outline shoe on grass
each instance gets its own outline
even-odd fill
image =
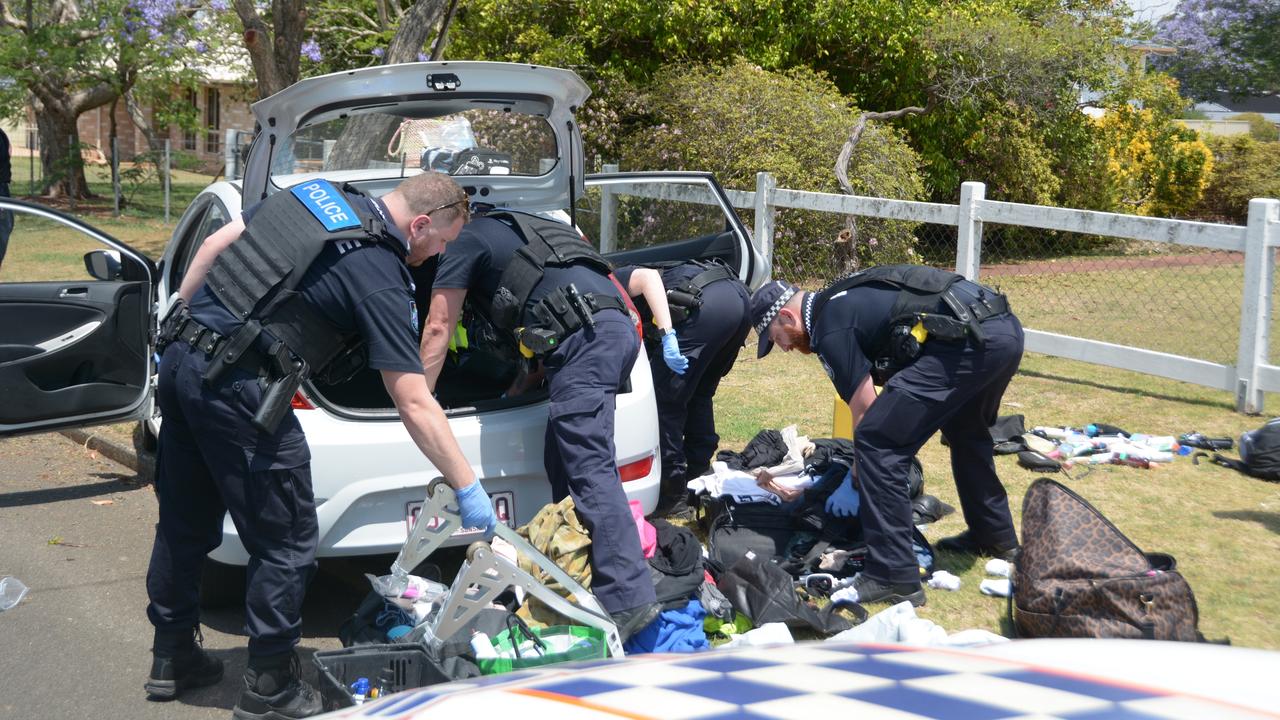
[[[854,597],[848,598],[861,604],[872,603],[887,603],[896,604],[907,600],[915,607],[920,607],[926,605],[926,595],[923,588],[919,582],[896,584],[884,583],[868,577],[862,573],[858,573],[851,584],[845,590],[846,596],[851,589]]]
[[[1003,559],[1009,562],[1014,562],[1019,546],[1016,542],[1012,544],[999,544],[978,542],[967,530],[959,534],[941,539],[934,544],[934,549],[955,553],[963,553],[978,556],[985,556]]]

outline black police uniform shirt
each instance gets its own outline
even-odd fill
[[[432,289],[466,289],[473,298],[481,298],[486,306],[494,295],[503,272],[517,250],[525,245],[520,235],[508,224],[496,218],[482,216],[473,219],[465,226],[456,240],[448,244],[440,259]],[[596,293],[618,297],[618,291],[609,277],[581,265],[565,267],[546,267],[543,278],[531,292],[524,311],[556,289],[572,283],[580,294]]]
[[[404,259],[408,241],[391,222],[386,207],[379,199],[347,197],[350,202],[365,202],[369,211],[383,218],[395,247],[386,241],[348,240],[328,243],[300,281],[297,289],[308,303],[342,331],[360,335],[368,347],[368,366],[372,369],[422,374],[417,333],[418,312],[413,297],[411,279]],[[191,313],[197,321],[222,334],[230,334],[241,324],[205,284],[195,295],[190,304]],[[246,225],[258,208],[256,204],[243,212]]]
[[[899,291],[886,285],[875,283],[838,293],[829,298],[818,314],[814,314],[812,309],[818,294],[808,293],[802,306],[802,315],[805,327],[809,331],[811,349],[819,357],[839,396],[846,402],[850,400],[862,380],[870,374],[872,362],[868,355],[876,349],[874,344],[887,328],[890,320],[889,315]]]
[[[879,349],[877,343],[887,336],[892,319],[890,315],[900,290],[883,283],[871,283],[831,296],[816,317],[812,311],[816,293],[807,295],[802,309],[806,328],[809,332],[811,349],[819,356],[840,397],[847,402],[871,370],[872,364],[869,354]],[[968,280],[961,280],[952,286],[952,292],[960,302],[967,305],[978,301],[983,292],[981,286]],[[941,299],[934,309],[935,313],[951,316],[951,312]]]

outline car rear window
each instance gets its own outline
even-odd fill
[[[313,173],[351,173],[352,180],[403,176],[429,169],[457,175],[504,175],[539,176],[551,172],[557,161],[556,136],[543,116],[522,114],[505,107],[498,109],[478,108],[432,117],[407,117],[388,112],[354,110],[350,114],[305,125],[290,136],[275,153],[271,165],[272,182],[281,188],[299,181],[298,175]]]

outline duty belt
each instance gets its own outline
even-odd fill
[[[527,358],[540,357],[554,351],[563,340],[585,326],[594,326],[593,314],[605,309],[617,309],[625,315],[629,313],[626,304],[617,296],[595,293],[580,294],[572,283],[562,288],[558,288],[535,304],[529,311],[530,324],[516,330],[520,352]]]
[[[954,319],[939,315],[921,314],[920,321],[928,332],[943,340],[963,341],[970,338],[979,345],[985,344],[985,335],[979,324],[987,319],[1006,314],[1011,310],[1006,297],[988,288],[982,287],[980,296],[969,303],[963,303],[951,289],[942,294],[942,300],[954,315]]]
[[[213,330],[195,320],[185,307],[179,310],[171,320],[166,320],[165,327],[161,328],[159,341],[162,346],[174,341],[182,341],[195,349],[200,350],[212,357],[218,357],[229,346],[231,338]],[[266,365],[266,357],[255,348],[249,347],[241,354],[236,364],[249,372],[260,374]]]
[[[226,371],[232,367],[239,367],[266,381],[261,402],[252,419],[252,424],[264,433],[274,434],[283,418],[290,408],[292,399],[300,384],[310,376],[310,369],[305,361],[294,356],[282,341],[275,341],[268,352],[261,352],[255,345],[262,328],[251,319],[233,335],[225,336],[194,320],[185,306],[180,306],[163,322],[157,347],[179,340],[207,354],[210,360],[202,381],[211,387],[216,385]]]
[[[985,343],[985,334],[981,327],[983,321],[1010,313],[1007,297],[983,286],[980,296],[965,304],[950,289],[942,294],[942,301],[954,317],[938,313],[917,313],[897,319],[872,363],[872,379],[878,385],[883,385],[890,377],[919,357],[922,345],[929,340],[948,342],[973,342],[981,348]]]

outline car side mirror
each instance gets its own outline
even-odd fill
[[[84,254],[84,261],[86,269],[89,275],[99,280],[110,281],[122,279],[122,265],[119,252],[114,250],[95,250]]]

